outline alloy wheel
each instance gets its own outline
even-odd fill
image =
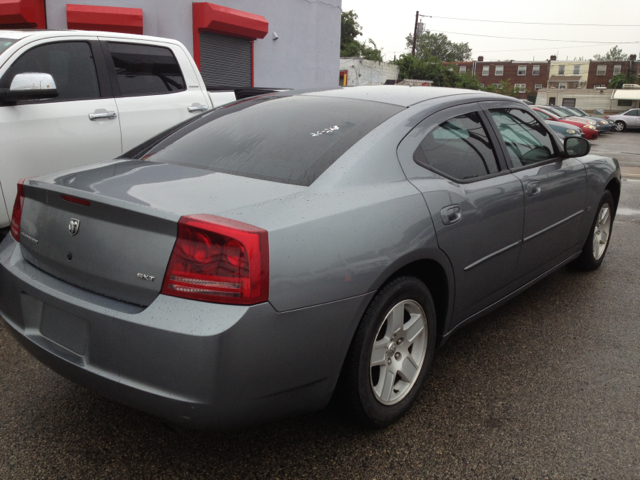
[[[594,229],[593,240],[593,256],[595,260],[599,260],[603,255],[606,249],[610,237],[612,217],[611,216],[611,209],[609,203],[604,203],[600,209]]]

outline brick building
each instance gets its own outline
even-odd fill
[[[613,76],[620,74],[626,74],[631,69],[631,74],[638,76],[639,64],[636,60],[636,54],[630,56],[630,61],[591,61],[589,64],[588,76],[586,88],[589,89],[607,87]]]

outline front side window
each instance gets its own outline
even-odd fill
[[[555,150],[550,135],[540,122],[527,112],[516,108],[491,109],[491,115],[498,128],[499,132],[503,139],[514,168],[531,165],[551,159],[555,156]]]
[[[493,147],[477,112],[467,114],[458,116],[440,124],[428,134],[414,153],[414,161],[420,165],[452,178],[463,181],[474,180],[498,172],[499,170]]]
[[[605,65],[598,65],[596,75],[599,76],[605,76],[606,74],[606,70],[607,66]]]
[[[504,67],[505,66],[499,65],[495,67],[495,75],[497,76],[501,76],[503,75],[503,71]]]
[[[58,95],[53,101],[65,101],[91,99],[100,98],[100,92],[92,50],[87,42],[60,42],[42,45],[32,48],[17,59],[0,80],[0,88],[9,88],[15,75],[22,73],[47,73],[52,76],[56,84]]]
[[[518,65],[518,70],[517,75],[520,76],[525,76],[526,74],[526,65],[520,65],[519,67]]]
[[[636,110],[638,109],[634,110],[631,110],[625,113],[624,115],[631,116],[639,116],[640,112],[640,110]]]
[[[558,74],[560,75],[564,75],[565,73],[565,67],[564,65],[560,65],[558,68]]]
[[[537,76],[540,74],[540,65],[533,65],[532,70],[532,75]]]
[[[486,65],[488,66],[483,66],[482,75],[485,76],[489,76],[490,68],[490,66]]]
[[[573,74],[575,75],[579,75],[580,73],[580,65],[574,65],[573,68]]]
[[[621,72],[621,65],[614,65],[613,70],[613,74],[614,76],[620,74]]]
[[[121,96],[139,96],[171,93],[186,90],[185,81],[177,61],[170,49],[166,48],[146,45],[109,42],[107,43],[115,68]]]

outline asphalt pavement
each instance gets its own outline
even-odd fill
[[[623,479],[640,477],[640,195],[640,180],[629,176],[623,181],[622,198],[607,257],[599,271],[585,273],[563,268],[495,312],[460,331],[436,353],[431,374],[414,408],[398,423],[384,430],[363,430],[353,425],[337,406],[312,414],[242,431],[224,433],[174,432],[157,419],[100,397],[52,373],[24,351],[0,322],[0,479],[70,479],[223,478],[227,479],[310,478],[584,478]],[[640,134],[623,133],[597,140],[593,149],[623,150],[617,140],[630,141],[631,163],[640,149]]]

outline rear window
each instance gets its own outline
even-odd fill
[[[217,109],[188,124],[167,138],[154,141],[151,149],[138,149],[123,156],[131,158],[142,157],[151,161],[192,166],[218,172],[304,186],[309,186],[336,160],[367,133],[403,108],[395,105],[365,101],[305,96],[266,96],[244,101]]]
[[[107,45],[115,68],[121,96],[138,96],[162,94],[186,90],[184,79],[178,63],[171,50],[167,48],[147,45],[109,42]]]

